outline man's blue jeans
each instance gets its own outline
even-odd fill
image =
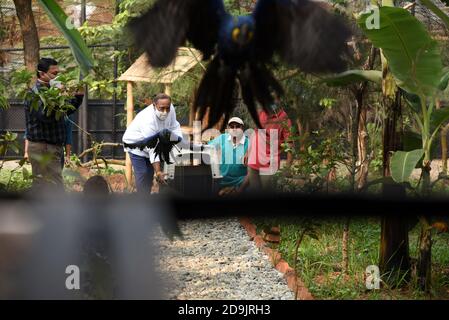
[[[137,192],[142,193],[150,193],[151,191],[153,180],[154,171],[153,167],[148,158],[135,155],[129,152],[130,159],[133,167]]]

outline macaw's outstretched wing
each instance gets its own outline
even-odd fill
[[[213,52],[217,41],[220,22],[221,17],[226,14],[222,0],[158,0],[148,11],[141,16],[133,19],[129,22],[127,26],[134,38],[135,45],[139,48],[144,50],[148,55],[150,64],[155,67],[164,67],[170,64],[175,57],[179,46],[183,45],[186,40],[189,40],[197,49],[201,50],[206,60]]]
[[[256,22],[255,41],[256,57],[263,61],[270,61],[274,54],[278,54],[283,61],[306,72],[339,72],[344,70],[346,64],[342,58],[347,50],[346,42],[352,33],[341,17],[324,9],[325,3],[314,2],[307,0],[258,0],[253,15]]]

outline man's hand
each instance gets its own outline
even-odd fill
[[[162,172],[163,171],[159,171],[155,173],[155,176],[156,180],[159,184],[163,184],[166,185],[167,183],[165,179],[166,176],[167,175]]]
[[[237,193],[237,189],[234,187],[225,187],[221,189],[218,194],[220,196],[225,196]]]

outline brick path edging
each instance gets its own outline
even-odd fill
[[[297,300],[314,300],[314,298],[305,285],[301,279],[295,275],[294,269],[284,260],[278,250],[270,248],[266,245],[266,243],[261,236],[257,234],[256,230],[256,226],[252,223],[250,219],[242,216],[239,220],[240,224],[244,227],[250,237],[255,243],[257,247],[263,250],[265,254],[267,254],[271,262],[275,268],[279,271],[284,274],[284,278],[286,279],[288,287],[295,293],[297,290]]]

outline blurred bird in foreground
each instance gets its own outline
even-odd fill
[[[212,127],[224,116],[223,124],[227,123],[229,117],[235,107],[234,94],[237,87],[237,79],[240,85],[244,102],[256,124],[260,127],[256,107],[258,101],[268,112],[273,104],[273,95],[282,96],[284,90],[267,67],[275,56],[288,65],[309,73],[339,72],[345,69],[343,57],[347,49],[346,41],[350,35],[350,31],[341,18],[329,12],[316,2],[305,0],[258,0],[252,15],[240,16],[233,16],[226,12],[222,0],[158,0],[148,11],[141,16],[130,21],[128,27],[134,37],[135,45],[146,52],[153,67],[166,67],[174,60],[178,48],[187,41],[203,53],[203,60],[211,59],[199,86],[193,107],[202,120],[210,107],[208,128]]]

